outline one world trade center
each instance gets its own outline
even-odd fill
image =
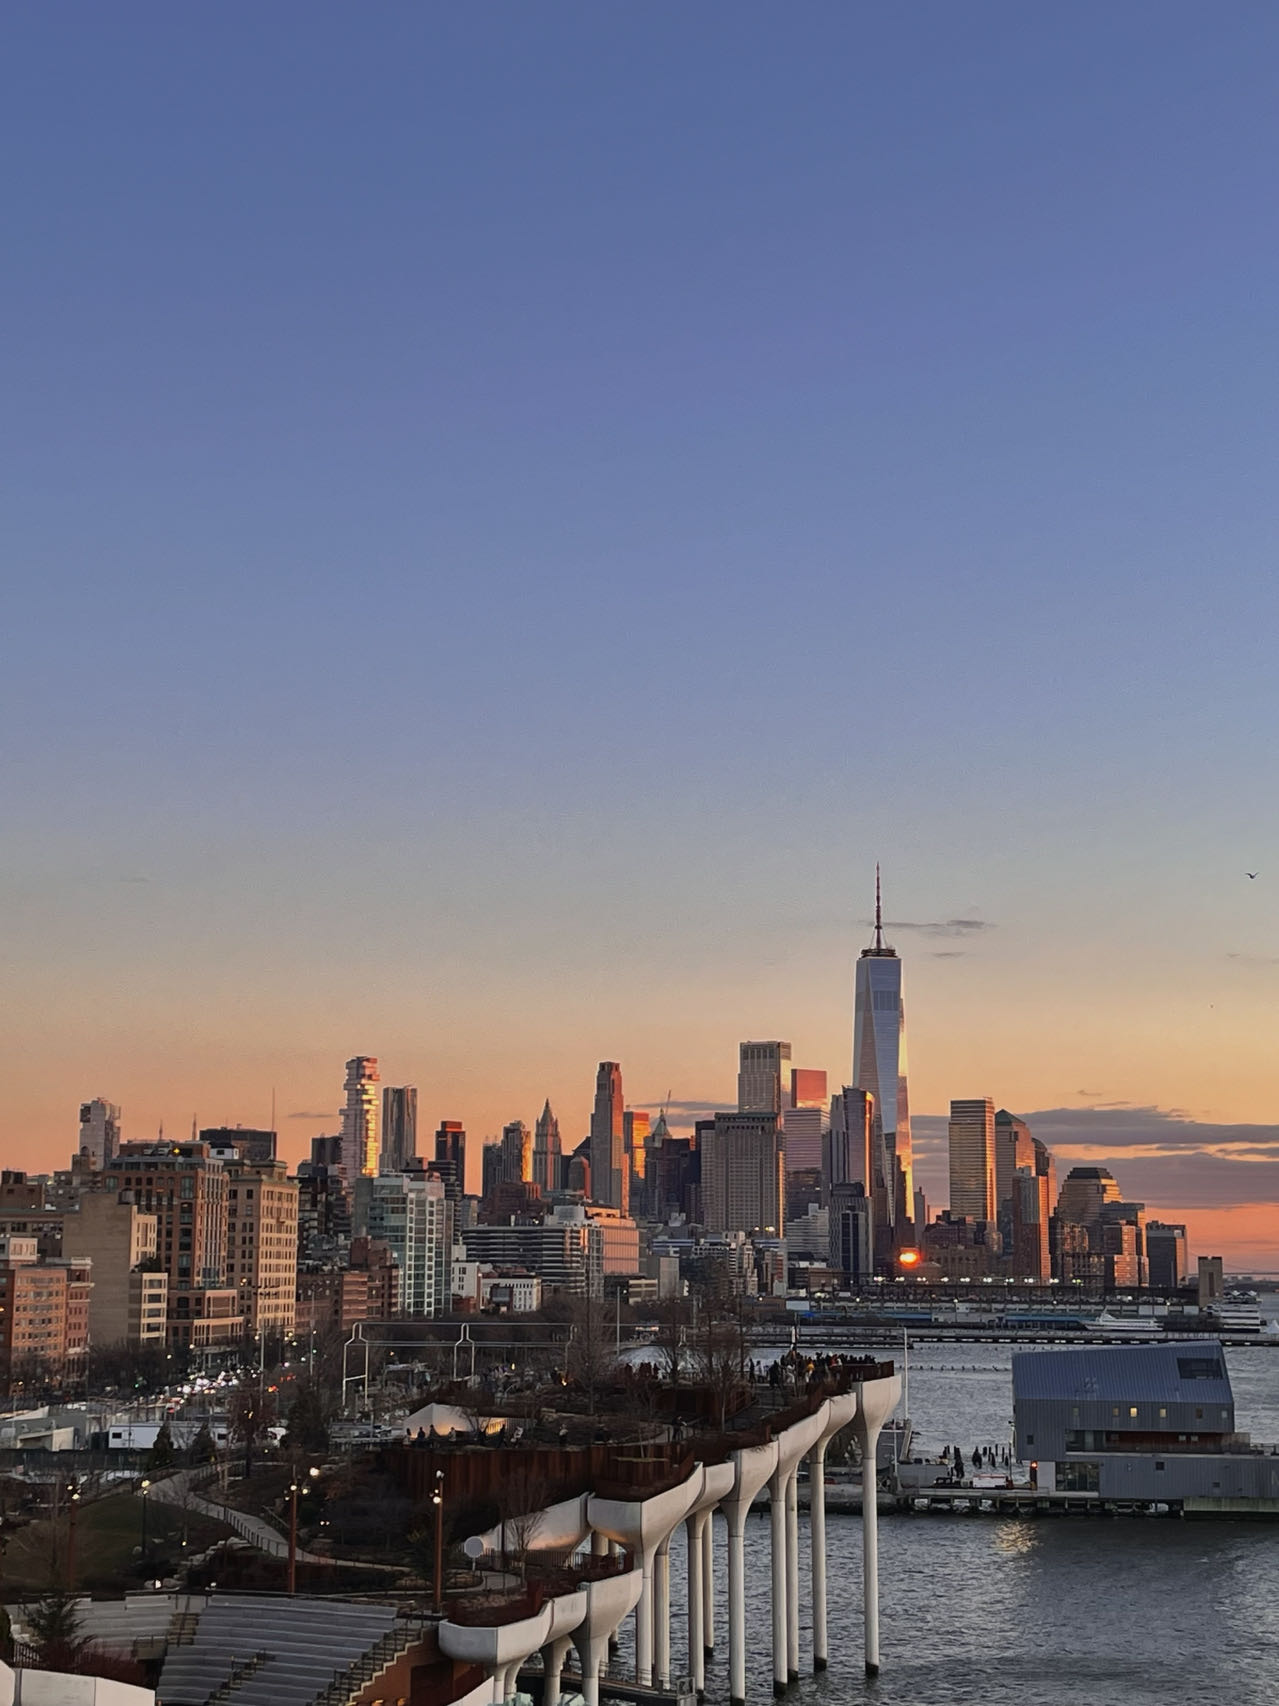
[[[902,995],[902,963],[893,948],[884,942],[879,868],[877,864],[874,941],[862,951],[856,966],[853,1062],[853,1086],[873,1095],[872,1178],[866,1181],[867,1194],[873,1198],[875,1256],[878,1262],[890,1261],[897,1250],[913,1242],[911,1223],[913,1208],[913,1168],[908,1096],[904,1007]]]

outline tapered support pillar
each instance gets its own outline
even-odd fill
[[[705,1655],[708,1659],[713,1653],[715,1645],[714,1590],[715,1583],[714,1570],[714,1512],[708,1514],[702,1537],[702,1588],[703,1592],[702,1637]]]
[[[878,1572],[877,1446],[881,1429],[900,1397],[900,1380],[894,1377],[866,1382],[859,1388],[858,1412],[854,1425],[862,1459],[862,1498],[864,1633],[865,1672],[868,1677],[878,1676],[880,1667],[879,1634]]]
[[[599,1706],[599,1674],[608,1648],[608,1638],[606,1633],[594,1636],[585,1636],[575,1639],[580,1661],[582,1677],[582,1695],[585,1706]]]
[[[591,1535],[591,1554],[595,1557],[605,1557],[610,1555],[610,1541],[608,1536],[598,1531],[593,1531]]]
[[[728,1538],[728,1591],[730,1698],[731,1706],[745,1706],[746,1693],[745,1610],[744,1509],[731,1505],[726,1511]]]
[[[785,1508],[786,1519],[787,1573],[786,1581],[787,1603],[787,1681],[792,1682],[799,1680],[799,1568],[798,1545],[798,1505],[797,1492],[798,1464],[791,1468],[786,1480]]]
[[[670,1678],[670,1545],[668,1537],[657,1550],[654,1560],[654,1627],[653,1672],[655,1685],[662,1690],[668,1687]]]
[[[688,1643],[688,1671],[699,1696],[705,1689],[705,1652],[703,1626],[703,1531],[711,1522],[711,1512],[701,1511],[689,1516],[685,1523],[687,1547]]]
[[[771,1577],[773,1676],[773,1694],[778,1697],[785,1693],[788,1679],[787,1652],[787,1586],[785,1484],[788,1477],[785,1469],[779,1468],[773,1472],[769,1482],[771,1541]]]
[[[827,1441],[824,1437],[814,1446],[810,1459],[810,1479],[811,1594],[813,1625],[813,1664],[815,1672],[825,1671],[828,1661],[827,1630],[826,1536],[825,1486],[824,1471]]]
[[[572,1644],[571,1637],[563,1636],[548,1643],[542,1650],[544,1674],[543,1706],[556,1706],[562,1691],[561,1680],[564,1661]]]

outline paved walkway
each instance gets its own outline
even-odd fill
[[[251,1515],[223,1502],[206,1499],[197,1489],[197,1482],[210,1476],[207,1467],[181,1469],[169,1477],[152,1481],[149,1495],[169,1504],[188,1507],[229,1526],[242,1538],[269,1555],[283,1557],[288,1553],[288,1539],[265,1519]],[[295,1555],[299,1562],[332,1563],[334,1559],[308,1552],[299,1547]]]

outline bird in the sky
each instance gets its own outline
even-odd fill
[[[1244,873],[1249,877],[1249,879],[1255,880],[1259,873],[1253,872],[1248,872]]]

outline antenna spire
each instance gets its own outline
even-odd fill
[[[883,940],[882,909],[880,865],[877,860],[876,867],[875,938],[875,953],[882,953],[884,945]]]

